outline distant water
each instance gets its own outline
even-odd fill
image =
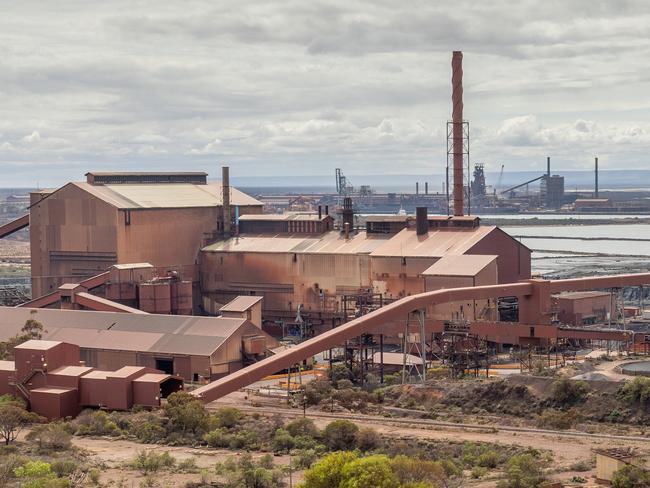
[[[535,251],[562,253],[578,253],[601,254],[619,256],[650,256],[650,242],[638,241],[614,240],[612,239],[646,239],[650,241],[650,224],[612,224],[610,225],[559,226],[547,227],[543,226],[509,227],[502,227],[508,234],[515,236],[525,245]],[[568,239],[569,237],[578,238],[587,238],[591,240]]]

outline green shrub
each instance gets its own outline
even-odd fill
[[[233,437],[228,431],[222,428],[218,428],[204,435],[203,439],[207,442],[210,447],[219,448],[224,448],[229,447],[232,441]]]
[[[42,452],[48,452],[53,450],[60,451],[70,449],[72,444],[71,440],[72,436],[65,424],[59,423],[50,423],[35,426],[27,435],[26,440],[37,443],[38,450]]]
[[[304,390],[305,394],[305,398],[307,405],[317,405],[321,403],[324,399],[328,398],[331,393],[333,389],[331,383],[328,381],[319,380],[315,380],[306,384]]]
[[[359,429],[356,438],[357,446],[360,450],[365,452],[374,450],[378,448],[381,444],[381,437],[374,429],[367,427],[363,427]]]
[[[483,477],[488,473],[488,469],[486,467],[478,466],[474,466],[471,471],[471,477],[474,479],[479,479]]]
[[[493,469],[497,467],[499,463],[500,458],[497,452],[492,450],[487,450],[489,451],[484,452],[477,457],[476,465],[480,467]]]
[[[582,381],[571,380],[567,378],[563,378],[556,381],[552,384],[552,398],[555,404],[561,406],[567,406],[575,404],[584,400],[590,388],[586,382]]]
[[[398,484],[396,475],[391,468],[390,459],[384,455],[373,455],[368,457],[358,458],[350,461],[344,465],[341,473],[342,479],[339,488],[395,488]]]
[[[639,404],[647,409],[650,407],[650,378],[642,377],[636,377],[634,380],[626,382],[619,391],[619,394],[623,400],[629,404]]]
[[[356,454],[352,452],[336,452],[328,455],[318,462],[305,472],[305,478],[303,488],[338,488],[343,480],[343,470],[345,465],[357,458]]]
[[[314,449],[300,449],[294,452],[294,461],[297,467],[301,469],[306,469],[310,468],[313,464],[319,457],[318,452]]]
[[[79,469],[79,464],[75,460],[71,459],[52,460],[51,466],[51,470],[59,477],[67,477]]]
[[[283,429],[278,429],[275,433],[272,444],[273,450],[276,452],[287,452],[291,450],[295,445],[295,441],[293,437],[287,430]]]
[[[354,376],[351,370],[344,364],[338,363],[339,364],[334,364],[329,372],[329,378],[332,383],[336,383],[341,380],[352,380]]]
[[[76,435],[85,436],[85,435],[106,436],[118,436],[122,434],[116,423],[112,420],[106,412],[100,411],[84,410],[72,423],[72,427]]]
[[[172,430],[179,432],[196,434],[206,432],[211,418],[202,401],[196,397],[184,391],[180,391],[171,394],[164,405],[163,410],[170,422]]]
[[[327,425],[323,432],[323,439],[328,448],[333,451],[342,450],[350,450],[356,447],[357,434],[359,429],[353,422],[346,420],[335,420]]]
[[[231,429],[237,425],[240,420],[243,416],[242,412],[236,408],[228,407],[222,407],[217,410],[213,415],[212,421],[215,427],[220,428],[224,428]]]
[[[312,420],[307,418],[302,417],[292,421],[285,426],[285,428],[294,438],[299,436],[316,438],[319,434],[319,431]]]
[[[529,454],[523,454],[512,457],[508,462],[505,475],[506,480],[498,483],[497,488],[537,488],[544,482],[544,478],[541,467],[541,462]]]
[[[427,483],[427,486],[447,486],[449,483],[449,478],[460,475],[460,470],[455,468],[448,471],[449,467],[444,464],[443,462],[424,460],[404,455],[399,455],[390,460],[391,468],[395,474],[401,486],[412,486],[419,483]]]
[[[167,430],[153,419],[148,419],[143,421],[135,423],[134,424],[131,430],[132,433],[140,442],[148,444],[160,443],[167,437]]]
[[[131,464],[133,468],[141,471],[143,475],[148,475],[152,473],[155,473],[164,468],[172,467],[175,463],[175,459],[167,452],[157,453],[154,451],[143,450],[138,452]]]
[[[612,479],[612,488],[645,488],[650,487],[650,473],[635,466],[628,465],[615,472]]]

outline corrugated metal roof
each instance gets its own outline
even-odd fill
[[[272,221],[322,221],[329,218],[333,218],[331,216],[322,214],[319,219],[318,214],[292,213],[286,213],[284,214],[249,214],[238,217],[240,221],[251,221],[255,222]]]
[[[38,388],[31,390],[31,392],[51,394],[60,395],[65,394],[75,389],[74,388],[54,387],[40,387],[42,388]]]
[[[128,378],[128,377],[143,371],[147,368],[140,366],[124,366],[119,369],[115,371],[109,372],[107,375],[108,378]]]
[[[152,314],[138,315],[115,312],[73,311],[50,309],[37,309],[37,319],[47,328],[44,337],[58,341],[34,341],[38,347],[47,349],[49,344],[57,344],[61,342],[76,344],[83,348],[128,351],[137,351],[172,354],[211,355],[229,337],[248,322],[244,319],[234,318],[161,315]],[[0,307],[0,341],[5,341],[17,334],[21,327],[30,316],[31,308]],[[25,344],[17,347],[30,347]]]
[[[466,254],[464,255],[451,255],[443,256],[431,266],[421,273],[425,276],[474,276],[499,257],[495,255],[474,255]]]
[[[606,292],[596,291],[579,291],[575,292],[568,292],[560,293],[556,298],[574,300],[591,298],[600,297],[609,297],[610,293]]]
[[[48,350],[60,344],[62,341],[44,340],[29,340],[24,343],[15,346],[15,349],[27,349],[44,350]]]
[[[50,375],[71,376],[77,377],[84,375],[94,369],[92,367],[84,366],[63,366],[61,367],[49,372]]]
[[[142,263],[136,263],[118,264],[112,265],[116,269],[124,270],[131,269],[153,268],[155,267],[153,265],[149,263],[144,262]]]
[[[330,231],[317,236],[305,236],[301,234],[280,234],[273,236],[266,234],[240,236],[216,242],[202,249],[207,252],[252,252],[275,253],[312,253],[335,254],[369,254],[386,242],[391,236],[383,234],[371,234],[367,236],[365,232],[351,233],[349,239],[337,231]]]
[[[161,383],[166,380],[172,377],[172,376],[168,374],[156,373],[147,373],[133,380],[134,382],[157,383]]]
[[[200,184],[173,183],[167,184],[112,184],[95,186],[84,182],[74,182],[72,184],[85,191],[120,209],[173,208],[213,207],[222,205],[222,187],[220,183]],[[238,206],[263,205],[261,202],[231,186],[231,205]]]
[[[404,229],[385,242],[370,254],[374,257],[440,257],[450,254],[460,255],[465,253],[496,228],[492,226],[482,226],[474,228],[463,229],[457,228],[434,230],[422,235],[418,235],[415,229]]]
[[[81,378],[82,380],[87,379],[94,379],[105,380],[107,377],[111,372],[109,371],[98,370],[94,370],[86,374]]]
[[[237,297],[220,308],[220,312],[243,312],[249,309],[259,302],[264,298],[260,296],[239,296]]]

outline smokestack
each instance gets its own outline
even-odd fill
[[[343,202],[342,219],[343,229],[348,239],[350,230],[353,228],[354,222],[354,214],[352,201],[352,197],[345,197]]]
[[[598,176],[599,178],[598,171],[599,171],[598,164],[598,157],[596,157],[595,160],[595,187],[594,198],[598,198],[599,196],[599,185]]]
[[[428,211],[427,207],[416,207],[416,231],[417,235],[423,235],[427,234],[429,229],[428,218]]]
[[[416,191],[415,192],[417,196],[419,193],[419,182],[416,182],[416,188],[415,186]]]
[[[229,175],[229,167],[225,165],[222,169],[222,197],[223,219],[223,231],[225,236],[229,237],[231,233],[231,217],[230,198]]]
[[[428,182],[425,182],[425,195],[428,195]]]
[[[325,205],[325,215],[328,216],[329,214],[329,205]]]
[[[461,51],[454,51],[452,59],[452,101],[453,107],[452,111],[453,133],[453,194],[454,216],[462,216],[464,211],[463,159],[463,110],[462,63],[463,55]]]
[[[322,218],[322,207],[320,204],[318,207],[318,216],[319,222]]]
[[[550,161],[550,157],[547,157],[547,177],[549,177],[550,179],[551,173],[551,168]]]

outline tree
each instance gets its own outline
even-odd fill
[[[342,480],[338,487],[342,488],[396,488],[399,486],[396,475],[391,468],[390,459],[384,455],[373,455],[367,457],[355,459],[345,464],[342,471]]]
[[[4,439],[6,446],[15,440],[24,427],[39,420],[40,416],[27,411],[23,403],[6,396],[0,398],[0,438]]]
[[[357,434],[359,429],[355,424],[347,420],[335,420],[327,425],[323,432],[324,441],[328,448],[333,451],[342,450],[348,450],[353,449],[356,445]]]
[[[335,488],[339,487],[343,479],[343,470],[346,464],[356,459],[357,455],[353,452],[336,452],[328,455],[305,472],[305,481],[302,488]]]
[[[645,488],[650,487],[650,473],[638,467],[630,465],[627,465],[614,473],[612,480],[612,484],[613,488]]]
[[[209,423],[209,414],[200,400],[192,395],[182,391],[170,394],[163,408],[165,414],[169,419],[173,429],[195,434],[207,430]]]
[[[14,348],[18,345],[30,340],[40,340],[46,331],[42,323],[36,319],[37,314],[37,310],[32,310],[30,313],[30,318],[26,320],[19,334],[11,338],[5,342],[0,342],[0,358],[5,359],[13,359],[14,355]]]
[[[287,424],[285,428],[292,436],[297,437],[309,437],[316,438],[319,434],[318,428],[314,424],[313,420],[303,417],[301,417]]]

